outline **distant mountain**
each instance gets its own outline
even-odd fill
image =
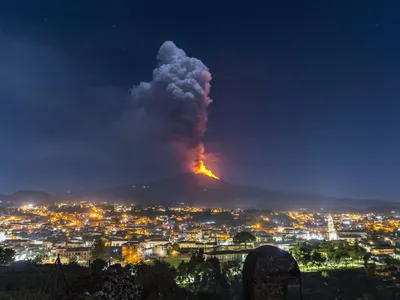
[[[55,197],[45,192],[41,191],[35,191],[21,190],[9,195],[0,195],[0,200],[4,203],[14,203],[18,204],[25,203],[30,203],[38,205],[43,204],[47,204],[55,201]]]
[[[89,195],[100,200],[109,199],[116,201],[126,201],[135,203],[158,204],[165,205],[180,202],[178,203],[193,204],[203,206],[225,206],[247,204],[249,200],[254,201],[265,196],[267,191],[260,188],[254,187],[244,186],[227,182],[223,180],[219,180],[203,175],[190,173],[186,173],[178,176],[157,181],[118,187],[104,190]]]
[[[186,173],[175,177],[152,182],[123,186],[92,193],[88,196],[101,200],[136,203],[141,204],[150,204],[169,205],[173,203],[182,203],[206,207],[250,207],[254,206],[273,209],[297,209],[301,208],[312,209],[330,209],[363,210],[373,207],[383,207],[388,210],[400,208],[400,203],[372,199],[368,200],[358,200],[347,198],[342,198],[332,197],[309,193],[292,193],[275,190],[263,189],[258,187],[248,186],[232,183],[223,180],[219,180],[203,175],[190,173]]]
[[[179,203],[204,207],[236,207],[247,208],[251,207],[264,208],[275,210],[303,209],[312,210],[366,211],[364,210],[386,212],[392,210],[400,210],[400,202],[383,201],[374,199],[356,199],[332,197],[309,193],[294,193],[237,184],[215,179],[204,175],[187,173],[174,177],[145,183],[121,186],[112,188],[73,195],[66,197],[56,197],[45,192],[35,191],[19,191],[11,195],[0,196],[0,200],[4,203],[16,203],[50,204],[58,200],[82,200],[116,202],[152,205],[169,205]]]

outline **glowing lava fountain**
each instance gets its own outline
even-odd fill
[[[205,166],[203,161],[199,161],[196,164],[195,168],[194,166],[194,173],[196,174],[200,174],[208,176],[219,180],[219,177],[218,177],[210,170]]]
[[[204,148],[203,144],[200,144],[197,148],[197,158],[193,165],[193,171],[195,174],[199,174],[211,177],[215,179],[219,180],[219,177],[217,176],[210,170],[205,166],[204,159]]]

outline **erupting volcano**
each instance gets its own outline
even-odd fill
[[[210,170],[205,166],[204,159],[204,148],[203,144],[199,144],[196,150],[197,150],[197,158],[195,162],[193,164],[193,171],[195,174],[199,174],[211,177],[219,180],[219,177],[218,177]]]
[[[191,166],[191,171],[195,174],[205,175],[215,179],[219,179],[214,173],[205,166],[206,157],[202,140],[206,131],[208,118],[207,107],[212,101],[209,96],[212,76],[207,67],[202,61],[196,58],[187,56],[185,52],[179,48],[171,41],[167,41],[161,45],[157,56],[158,66],[153,72],[153,79],[148,82],[143,82],[132,88],[131,92],[136,108],[143,109],[150,120],[156,122],[149,128],[158,130],[157,135],[172,143],[183,145],[187,155],[181,155],[192,160],[192,150],[197,151],[193,161],[181,162],[187,172],[187,166]]]
[[[219,177],[218,177],[210,170],[205,166],[204,161],[201,160],[196,163],[195,164],[194,170],[193,170],[195,174],[199,174],[208,176],[219,180]]]

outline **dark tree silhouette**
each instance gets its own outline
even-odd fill
[[[103,268],[107,266],[107,262],[101,259],[95,259],[92,263],[91,265],[92,271],[98,272],[102,270]]]
[[[255,242],[256,240],[256,239],[251,233],[244,231],[236,234],[233,239],[234,243],[241,244],[245,243],[245,247],[247,247],[247,243]]]
[[[177,294],[179,289],[175,281],[176,274],[176,270],[167,263],[157,260],[150,264],[142,264],[137,266],[136,271],[136,275],[135,282],[143,286],[144,294],[145,299],[154,300],[162,299],[163,300],[173,300],[178,299]]]
[[[98,259],[107,260],[107,250],[104,242],[101,238],[94,243],[94,246],[92,250],[92,259],[94,260]]]
[[[367,253],[366,250],[359,246],[358,243],[353,244],[355,245],[350,246],[350,251],[349,249],[348,253],[351,259],[356,260],[361,260],[366,253]]]
[[[187,289],[189,293],[197,295],[197,299],[218,299],[222,300],[226,299],[230,299],[234,296],[233,291],[237,290],[236,285],[240,285],[237,279],[241,277],[241,268],[236,273],[235,265],[229,266],[233,268],[225,268],[221,269],[220,261],[215,257],[211,257],[207,259],[204,259],[203,251],[198,251],[193,253],[190,261],[186,262],[182,261],[177,270],[177,275],[176,279],[179,284]]]
[[[16,254],[14,250],[10,249],[7,248],[7,249],[0,248],[0,265],[10,265],[15,259],[15,254]]]

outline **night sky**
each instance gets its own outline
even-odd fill
[[[371,197],[400,200],[400,141],[399,137],[400,91],[400,38],[399,5],[393,1],[170,1],[15,0],[1,2],[0,10],[0,193],[7,193],[22,189],[39,189],[58,193],[148,181],[180,173],[179,155],[172,155],[162,139],[157,141],[143,137],[143,119],[133,117],[129,89],[143,81],[149,81],[156,66],[157,51],[164,41],[172,40],[189,55],[200,59],[208,66],[212,75],[208,129],[205,139],[206,150],[219,158],[208,165],[223,178],[230,181],[283,190],[316,192],[334,196]]]

